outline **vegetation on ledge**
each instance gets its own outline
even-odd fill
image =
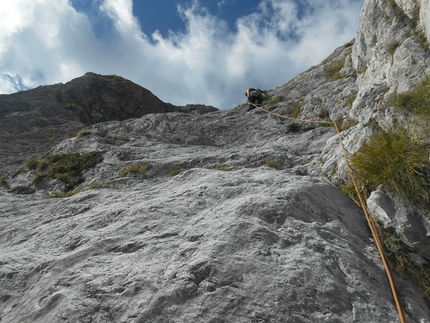
[[[58,179],[60,181],[64,184],[64,191],[66,192],[70,191],[85,180],[83,176],[83,172],[93,167],[103,160],[102,154],[98,152],[90,152],[81,154],[77,153],[59,154],[49,153],[44,155],[40,160],[36,159],[31,159],[26,162],[25,167],[28,170],[33,172],[35,182],[37,183],[47,177]]]
[[[409,137],[404,131],[382,131],[375,134],[368,143],[364,144],[361,148],[351,159],[351,164],[354,170],[355,176],[359,183],[369,191],[374,190],[382,184],[389,190],[396,192],[410,204],[420,208],[428,206],[430,202],[430,146],[422,143]]]

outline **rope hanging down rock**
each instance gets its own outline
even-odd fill
[[[335,129],[338,137],[344,160],[348,170],[348,174],[353,184],[366,219],[382,261],[390,286],[392,294],[394,299],[401,323],[407,323],[405,315],[397,290],[395,282],[384,251],[383,247],[373,220],[368,212],[367,208],[357,183],[354,177],[352,168],[349,163],[346,150],[343,143],[339,128],[335,122],[331,121],[311,120],[288,117],[265,109],[252,103],[248,103],[261,111],[284,119],[308,123],[328,124],[332,125]]]

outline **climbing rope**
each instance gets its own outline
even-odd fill
[[[289,117],[269,111],[252,103],[248,103],[261,111],[278,117],[284,119],[301,122],[308,123],[328,124],[333,126],[335,129],[338,137],[344,160],[348,170],[348,174],[353,184],[358,197],[360,204],[365,216],[372,235],[380,255],[385,271],[387,275],[392,294],[394,299],[401,323],[407,323],[404,311],[399,298],[395,282],[390,268],[379,236],[374,222],[369,213],[357,183],[354,177],[352,168],[349,163],[346,150],[343,143],[339,128],[335,122],[331,121],[309,120]]]

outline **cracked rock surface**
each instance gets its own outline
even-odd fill
[[[0,194],[1,225],[0,232],[1,298],[0,308],[3,322],[349,322],[396,322],[397,315],[387,280],[361,210],[335,186],[320,176],[311,175],[326,141],[334,135],[334,129],[323,127],[292,134],[275,118],[257,111],[237,110],[191,115],[181,113],[148,115],[129,121],[102,123],[87,128],[89,135],[65,140],[54,148],[56,153],[100,151],[104,160],[85,173],[85,182],[78,186],[79,193],[67,198],[47,199],[48,193],[60,183],[50,178],[34,184],[35,193],[30,195],[13,195],[3,189]],[[410,322],[427,322],[429,314],[423,298],[405,281],[404,295]],[[147,173],[119,176],[120,170],[134,163],[147,166]],[[253,130],[235,135],[236,130],[246,126]],[[26,176],[30,182],[32,175],[30,171]]]

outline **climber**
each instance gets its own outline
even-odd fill
[[[262,103],[264,98],[263,95],[263,94],[268,95],[268,92],[264,90],[254,88],[250,88],[246,90],[245,91],[245,96],[247,96],[248,100],[249,103],[256,104],[260,104]]]

